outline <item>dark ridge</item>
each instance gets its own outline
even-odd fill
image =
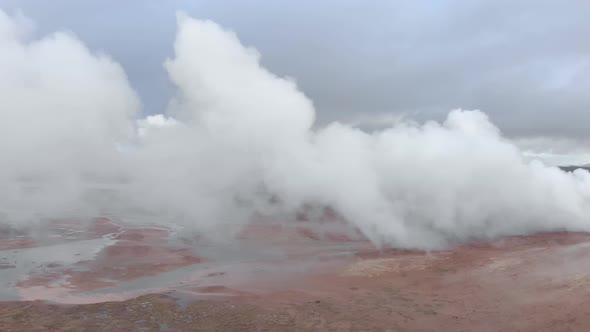
[[[582,169],[590,172],[590,165],[586,165],[582,166],[559,166],[560,169],[566,172],[572,172],[576,170],[577,169]]]

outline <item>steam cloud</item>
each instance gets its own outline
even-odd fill
[[[440,248],[452,242],[553,230],[590,231],[590,173],[581,170],[570,174],[523,159],[522,154],[480,111],[453,110],[443,123],[416,124],[406,121],[382,131],[368,133],[340,123],[313,129],[315,113],[313,105],[292,80],[278,77],[261,67],[257,50],[243,46],[234,34],[209,21],[198,21],[179,13],[174,57],[165,62],[165,67],[178,92],[166,113],[138,119],[140,103],[122,68],[106,55],[92,53],[73,35],[59,32],[39,39],[32,38],[32,23],[22,16],[11,17],[0,11],[0,211],[4,222],[27,223],[53,218],[92,216],[113,210],[138,211],[215,236],[230,236],[257,213],[273,215],[279,222],[305,205],[330,206],[376,244],[423,248]],[[98,189],[110,193],[107,199],[94,195]]]

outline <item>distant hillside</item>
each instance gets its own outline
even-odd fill
[[[585,164],[587,165],[573,166],[559,166],[560,169],[567,172],[572,172],[577,169],[584,169],[590,172],[590,164]]]

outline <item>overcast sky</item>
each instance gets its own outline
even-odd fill
[[[97,0],[75,1],[0,0],[0,7],[10,14],[19,9],[36,22],[38,35],[43,35],[58,30],[70,30],[92,49],[108,53],[124,67],[132,84],[142,98],[145,113],[162,113],[172,93],[162,62],[171,54],[175,31],[175,12],[180,9],[197,18],[211,19],[236,32],[242,41],[260,50],[263,64],[276,74],[294,77],[304,92],[314,100],[321,122],[338,120],[378,127],[401,113],[419,119],[441,119],[451,108],[482,109],[510,136],[528,136],[561,137],[587,140],[590,136],[590,12],[590,0],[555,1],[532,0],[514,1],[495,0],[369,1],[213,1]]]

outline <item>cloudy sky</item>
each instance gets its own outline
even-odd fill
[[[236,32],[242,41],[260,50],[263,64],[276,74],[294,77],[303,91],[314,100],[321,124],[335,119],[368,127],[379,127],[401,115],[421,120],[440,119],[452,108],[481,109],[509,136],[524,137],[530,146],[559,140],[556,149],[585,149],[583,144],[590,138],[590,23],[586,16],[590,11],[590,2],[584,0],[558,1],[531,0],[513,1],[504,0],[370,1],[205,1],[107,0],[71,1],[0,0],[0,8],[12,14],[19,10],[36,22],[38,36],[65,29],[76,35],[93,50],[109,54],[124,67],[132,84],[142,98],[144,113],[162,113],[173,91],[161,63],[171,54],[175,31],[175,12],[180,9],[197,18],[210,19]],[[578,142],[575,148],[569,142]]]

